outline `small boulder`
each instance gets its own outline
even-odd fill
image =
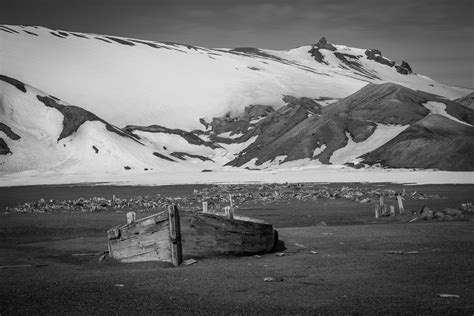
[[[424,206],[420,212],[420,218],[421,220],[425,220],[432,219],[433,217],[433,211],[426,206]]]
[[[462,211],[455,209],[450,208],[446,208],[442,211],[446,214],[452,216],[457,216],[462,214]]]
[[[433,219],[440,220],[440,221],[444,221],[446,216],[443,212],[439,211],[436,211],[433,215]]]

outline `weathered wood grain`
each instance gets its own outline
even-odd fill
[[[274,231],[272,225],[226,218],[220,216],[189,211],[181,213],[181,227],[183,251],[184,258],[197,257],[204,257],[222,255],[245,255],[266,252],[270,251],[273,247],[274,243]]]
[[[171,261],[176,268],[182,261],[182,253],[181,234],[181,230],[180,217],[178,209],[176,205],[172,205],[168,207],[169,219],[169,235],[171,242]]]

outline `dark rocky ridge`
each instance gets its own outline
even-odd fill
[[[153,156],[154,155],[159,158],[169,161],[173,162],[177,162],[176,161],[164,155],[157,152],[153,152]]]
[[[122,129],[127,132],[132,133],[135,131],[140,131],[154,133],[159,133],[174,134],[180,136],[185,139],[189,143],[195,145],[201,145],[209,147],[214,149],[221,147],[211,142],[207,142],[203,140],[194,134],[193,133],[178,129],[172,129],[158,125],[143,126],[129,125]],[[137,137],[139,136],[134,135]]]
[[[471,93],[463,97],[457,99],[454,101],[468,108],[473,109],[474,109],[474,92],[471,92]]]
[[[395,64],[396,63],[382,56],[382,54],[380,50],[376,49],[367,49],[365,52],[365,54],[369,60],[372,60],[377,62],[381,64],[388,65],[386,66],[393,67]]]
[[[428,101],[443,102],[447,106],[446,111],[451,115],[470,124],[474,122],[474,111],[467,109],[456,103],[427,93],[416,91],[394,84],[387,83],[380,85],[370,84],[354,94],[348,97],[314,112],[310,116],[302,97],[293,102],[287,100],[287,105],[279,109],[257,124],[254,129],[248,131],[242,138],[258,135],[257,140],[243,151],[239,156],[227,165],[241,166],[255,158],[257,166],[278,156],[287,156],[285,161],[297,160],[305,158],[318,159],[323,163],[329,163],[330,158],[334,151],[347,145],[348,141],[348,133],[355,143],[367,140],[376,129],[376,123],[403,125],[412,125],[425,118],[431,112],[422,105]],[[445,170],[460,170],[471,167],[462,161],[446,159],[440,154],[438,167]],[[463,150],[470,144],[466,137],[461,137],[456,140],[456,145]],[[426,167],[420,160],[411,160],[410,167],[419,168]],[[313,157],[314,149],[325,146],[323,151]],[[366,159],[363,163],[374,164],[375,159]],[[423,148],[421,143],[416,142],[411,146],[417,146]],[[455,128],[463,128],[463,124],[458,123]],[[434,134],[441,133],[440,129],[432,131]],[[387,166],[391,166],[392,161],[386,160]],[[444,147],[439,147],[441,153]]]
[[[442,116],[434,114],[426,117],[414,124],[384,145],[373,151],[362,156],[364,164],[380,164],[387,167],[396,168],[431,168],[443,170],[462,171],[474,171],[474,128],[454,121]]]
[[[125,132],[114,126],[110,124],[104,120],[98,117],[94,114],[80,107],[72,105],[63,105],[58,103],[56,98],[49,96],[45,96],[37,95],[37,99],[47,106],[56,109],[63,114],[63,128],[59,137],[58,141],[64,138],[69,136],[73,133],[77,131],[80,126],[87,121],[99,121],[103,123],[108,131],[118,134],[120,136],[129,138],[141,144],[129,133]]]
[[[10,127],[5,124],[1,122],[0,123],[0,131],[4,132],[9,138],[13,140],[18,140],[22,138],[17,134],[12,131]]]
[[[0,155],[12,154],[10,153],[12,153],[10,149],[6,143],[3,139],[4,138],[0,138]]]
[[[213,162],[213,160],[207,157],[201,155],[191,154],[184,152],[174,152],[170,154],[170,155],[182,160],[186,160],[186,157],[200,159],[198,160],[205,161],[209,161]]]
[[[412,70],[410,66],[407,62],[403,61],[402,62],[400,66],[395,66],[395,67],[398,73],[406,75],[412,74]]]
[[[10,84],[14,86],[21,91],[25,93],[26,93],[26,89],[25,84],[20,81],[10,77],[2,75],[0,75],[0,80]]]

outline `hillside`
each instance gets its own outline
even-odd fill
[[[154,42],[100,35],[61,31],[31,26],[0,26],[1,51],[0,98],[0,176],[28,172],[64,175],[78,181],[77,175],[125,174],[129,175],[175,171],[186,172],[216,171],[275,170],[318,168],[328,165],[362,168],[413,168],[458,171],[474,171],[472,148],[474,113],[469,102],[472,90],[446,86],[416,73],[408,63],[389,60],[378,50],[353,48],[327,42],[325,38],[314,44],[283,51],[252,48],[212,49],[167,42]]]

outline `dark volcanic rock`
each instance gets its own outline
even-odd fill
[[[471,92],[471,93],[463,97],[457,99],[454,101],[468,108],[473,109],[474,109],[474,92]]]
[[[337,49],[332,44],[328,43],[325,37],[322,37],[315,45],[320,49],[326,49],[331,51],[335,51]]]
[[[329,64],[324,60],[324,56],[320,53],[319,49],[316,45],[312,45],[312,48],[308,51],[315,60],[321,63]]]
[[[168,157],[157,152],[153,152],[153,156],[154,155],[159,158],[173,162],[174,162],[176,161]]]
[[[338,52],[334,52],[335,57],[342,61],[344,65],[347,69],[352,69],[358,72],[362,75],[370,79],[381,79],[378,76],[365,69],[364,69],[363,65],[359,62],[359,58],[363,56],[357,56],[350,54],[342,53]]]
[[[408,63],[404,61],[403,60],[400,66],[395,66],[395,67],[398,73],[406,75],[408,75],[412,73],[412,70]]]
[[[177,158],[182,160],[186,160],[185,156],[186,157],[187,157],[199,159],[202,161],[212,161],[213,163],[213,160],[207,157],[206,157],[199,155],[191,154],[184,152],[174,152],[170,154]]]
[[[104,36],[108,39],[116,42],[123,45],[128,46],[134,46],[136,45],[132,42],[119,38],[108,36]]]
[[[220,146],[215,144],[211,142],[207,142],[203,140],[193,133],[178,129],[172,129],[168,128],[158,125],[143,126],[127,125],[123,130],[127,132],[140,131],[154,133],[162,133],[173,134],[178,135],[185,139],[189,143],[195,145],[203,145],[212,148],[220,148]]]
[[[382,56],[381,51],[376,49],[367,49],[365,52],[365,54],[369,60],[373,60],[379,63],[392,67],[396,64],[392,61]]]
[[[25,93],[26,93],[26,91],[25,84],[18,80],[2,75],[0,75],[0,80],[8,83],[14,86],[20,90],[21,91]]]
[[[463,171],[474,171],[474,127],[465,125],[436,114],[432,114],[424,118],[404,131],[384,145],[373,151],[362,156],[364,163],[372,165],[378,163],[386,167],[403,168],[433,168],[442,170]]]
[[[4,132],[10,139],[15,140],[19,140],[21,137],[17,134],[12,131],[10,127],[5,124],[1,122],[0,123],[0,131]]]
[[[69,136],[73,133],[77,131],[80,126],[87,121],[99,121],[105,124],[106,129],[119,135],[125,137],[132,139],[139,143],[131,134],[127,133],[116,127],[110,124],[104,120],[98,117],[94,114],[80,107],[72,105],[68,105],[66,106],[58,103],[56,98],[49,96],[45,96],[37,95],[37,99],[42,102],[46,106],[51,107],[56,109],[62,113],[64,118],[63,121],[63,128],[59,137],[58,141],[64,138]]]
[[[5,155],[10,153],[11,155],[11,153],[10,149],[6,143],[3,139],[4,138],[0,138],[0,155]]]

